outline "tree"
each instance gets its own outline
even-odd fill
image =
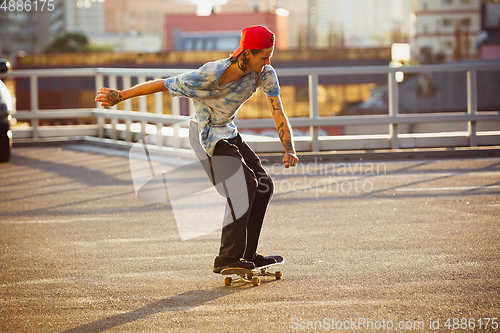
[[[45,53],[67,53],[90,52],[97,52],[110,51],[110,47],[98,47],[90,44],[88,39],[86,35],[82,33],[66,33],[65,35],[58,37],[45,49]]]

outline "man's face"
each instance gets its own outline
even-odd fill
[[[247,68],[251,70],[255,71],[258,73],[260,73],[265,65],[270,65],[270,58],[272,57],[274,50],[274,46],[266,49],[264,49],[260,52],[258,54],[254,55],[250,52],[249,53]]]

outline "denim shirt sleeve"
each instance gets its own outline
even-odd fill
[[[217,88],[216,83],[217,71],[206,64],[205,65],[194,71],[181,74],[180,75],[168,78],[164,82],[165,86],[173,97],[199,98],[210,97],[211,93]]]
[[[262,71],[259,76],[259,86],[267,97],[275,97],[279,96],[281,92],[278,78],[276,73],[273,67],[267,64]]]

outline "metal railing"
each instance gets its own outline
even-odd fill
[[[394,68],[383,66],[276,69],[279,77],[308,77],[309,117],[289,118],[293,127],[309,127],[310,136],[296,137],[296,146],[298,151],[365,150],[432,147],[500,145],[500,125],[494,130],[478,132],[477,127],[478,122],[500,122],[500,111],[482,112],[478,110],[477,72],[482,71],[500,71],[500,62],[427,65]],[[117,142],[133,142],[156,131],[157,145],[181,149],[187,145],[187,133],[174,125],[173,130],[165,131],[165,125],[175,124],[189,118],[180,114],[180,98],[172,98],[171,115],[163,115],[163,103],[162,92],[154,95],[154,113],[148,112],[145,96],[139,97],[138,110],[133,112],[131,100],[124,101],[123,110],[118,110],[116,106],[106,110],[98,105],[92,109],[48,110],[40,110],[38,102],[38,79],[42,77],[94,77],[96,89],[103,86],[107,76],[109,88],[117,88],[118,77],[121,77],[121,90],[132,86],[132,78],[137,78],[138,83],[145,82],[149,78],[163,78],[183,73],[193,69],[133,69],[111,68],[91,68],[81,69],[14,70],[1,76],[12,78],[29,78],[30,84],[31,110],[27,112],[16,112],[15,119],[31,121],[31,127],[27,129],[13,130],[13,138],[34,138],[64,136],[85,136],[103,138]],[[353,75],[364,75],[368,74],[387,74],[388,96],[388,115],[341,116],[323,117],[319,115],[318,89],[320,76]],[[467,77],[467,112],[453,112],[425,114],[399,114],[399,85],[396,79],[396,72],[412,73],[465,72]],[[388,134],[370,135],[362,135],[320,136],[320,128],[331,126],[385,126],[388,130]],[[438,123],[444,126],[452,122],[467,124],[467,131],[444,131],[437,133],[400,133],[400,126],[407,124]],[[97,118],[97,125],[84,127],[70,126],[65,129],[61,126],[51,127],[39,126],[38,119],[58,119],[93,117]],[[283,150],[278,138],[259,136],[249,136],[245,139],[258,152],[274,152]],[[252,129],[273,128],[275,122],[271,119],[237,120],[238,129]]]

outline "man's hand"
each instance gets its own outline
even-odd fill
[[[299,160],[299,159],[296,154],[292,153],[286,153],[282,160],[283,164],[284,162],[285,168],[293,167],[297,165]]]
[[[122,96],[121,91],[107,88],[101,88],[97,93],[95,99],[96,102],[102,102],[100,106],[113,106],[117,104],[122,101]]]

